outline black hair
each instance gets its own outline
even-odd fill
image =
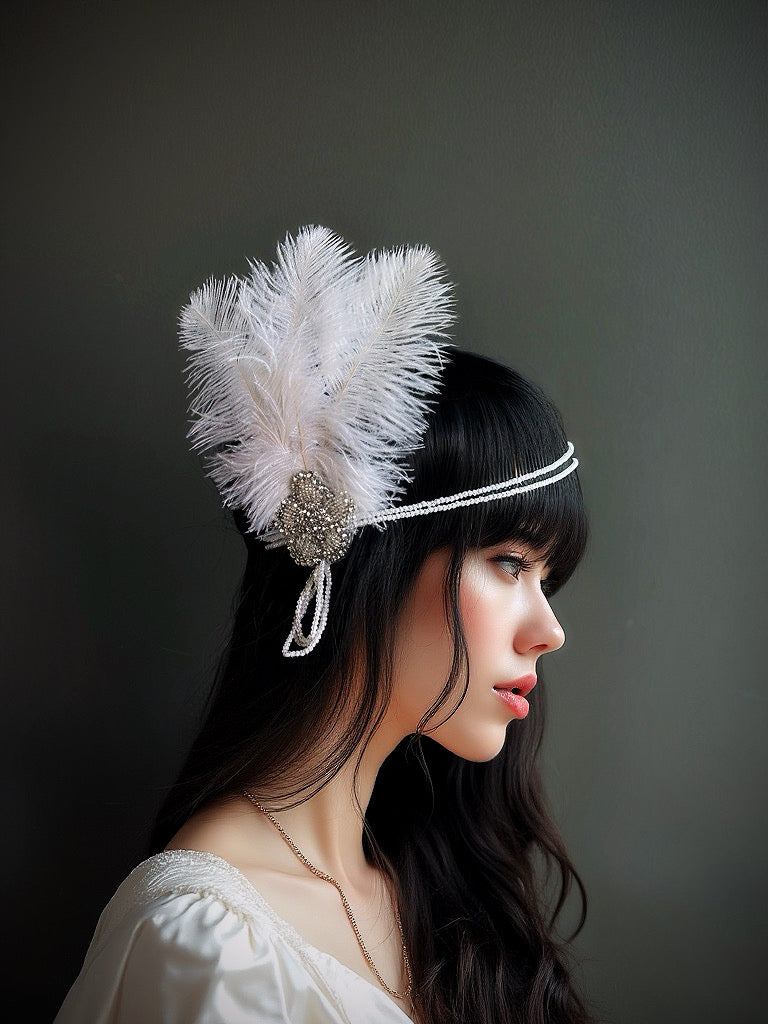
[[[583,888],[548,812],[537,765],[543,727],[543,694],[539,683],[534,714],[508,729],[503,751],[489,762],[464,761],[424,735],[449,698],[468,685],[467,649],[457,600],[461,570],[467,551],[515,539],[546,559],[551,593],[567,582],[585,551],[589,526],[576,472],[554,484],[519,495],[359,530],[347,554],[333,566],[332,612],[318,647],[305,658],[283,658],[281,651],[308,570],[296,567],[283,549],[269,549],[247,532],[243,515],[234,514],[249,549],[229,644],[221,661],[201,727],[181,773],[159,813],[150,852],[160,851],[193,812],[211,800],[249,787],[283,808],[303,801],[324,786],[369,741],[386,710],[392,686],[394,624],[421,566],[430,553],[445,547],[451,551],[445,582],[445,606],[454,640],[453,665],[443,690],[413,736],[403,740],[382,765],[365,816],[364,844],[367,856],[388,874],[396,894],[413,973],[415,1018],[424,1024],[468,1024],[505,1021],[533,1024],[579,1024],[591,1019],[571,978],[554,923],[573,883],[581,893],[581,924],[587,907]],[[494,360],[453,348],[447,362],[422,445],[409,456],[410,483],[401,501],[410,503],[487,485],[548,465],[564,453],[567,441],[559,412],[538,386]],[[558,883],[553,907],[542,896],[541,867],[554,868]]]

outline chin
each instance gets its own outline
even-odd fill
[[[487,762],[492,760],[500,754],[504,746],[506,735],[506,729],[490,728],[469,733],[463,731],[459,734],[448,734],[444,726],[440,726],[432,733],[426,732],[431,738],[445,749],[463,760],[474,762]]]

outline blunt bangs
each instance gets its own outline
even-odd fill
[[[414,480],[406,500],[415,501],[456,493],[514,477],[550,464],[564,454],[568,441],[559,412],[539,388],[509,368],[488,358],[455,350],[443,376],[443,388],[421,450],[414,454]],[[487,547],[514,540],[530,548],[547,562],[550,593],[566,583],[583,556],[588,538],[588,521],[577,470],[553,484],[507,498],[496,499],[424,517],[432,548],[447,545],[464,548]]]

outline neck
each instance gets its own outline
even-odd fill
[[[285,810],[271,806],[266,796],[263,801],[305,857],[318,869],[333,876],[343,886],[364,889],[370,884],[371,868],[363,851],[363,820],[380,767],[401,737],[397,736],[384,737],[380,729],[364,750],[357,770],[358,754],[352,756],[322,790],[299,805]]]

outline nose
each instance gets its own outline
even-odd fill
[[[538,655],[559,649],[565,644],[565,634],[545,595],[540,591],[533,597],[529,612],[516,630],[514,644],[516,651],[522,654],[533,652]]]

